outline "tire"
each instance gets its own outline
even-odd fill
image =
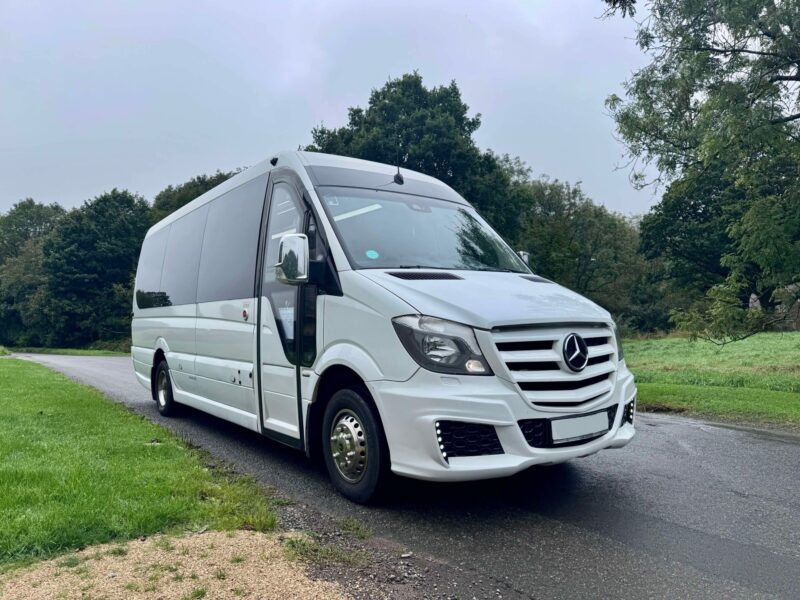
[[[368,400],[370,394],[362,386],[338,390],[328,402],[323,419],[321,447],[330,479],[339,492],[353,502],[364,504],[379,497],[381,491],[385,488],[389,475],[389,452],[384,432],[378,416]]]
[[[155,374],[156,382],[154,388],[157,407],[160,414],[167,417],[176,415],[178,409],[173,397],[173,392],[168,364],[166,360],[162,360],[156,368]]]

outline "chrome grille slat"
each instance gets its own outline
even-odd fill
[[[577,406],[605,398],[613,389],[617,367],[615,338],[611,329],[606,325],[570,323],[564,324],[521,326],[495,329],[491,333],[496,355],[505,367],[507,376],[519,386],[526,399],[533,405],[558,410],[559,404],[564,407]],[[588,348],[588,364],[581,372],[573,372],[565,363],[562,352],[563,341],[571,333],[576,333],[584,339]]]
[[[616,370],[611,360],[597,365],[588,366],[582,371],[578,373],[565,371],[561,369],[557,371],[512,371],[514,377],[517,383],[532,382],[550,382],[554,383],[565,382],[578,382],[598,376],[608,374]]]
[[[560,360],[561,358],[560,354],[552,350],[548,350],[544,351],[500,351],[500,358],[505,362],[551,362]]]
[[[528,391],[524,391],[525,396],[531,403],[535,404],[539,402],[563,402],[567,403],[572,402],[585,402],[604,395],[612,390],[614,385],[609,381],[599,383],[577,390],[567,390],[543,392]]]

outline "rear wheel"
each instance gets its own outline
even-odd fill
[[[381,424],[368,399],[369,395],[365,388],[355,387],[341,390],[335,393],[326,407],[322,430],[322,445],[326,468],[335,487],[347,498],[358,503],[366,503],[375,498],[386,483],[389,473],[389,452]]]
[[[156,382],[155,389],[156,401],[159,413],[164,416],[173,416],[177,410],[176,404],[173,398],[173,393],[169,369],[167,362],[163,360],[158,365],[155,372]]]

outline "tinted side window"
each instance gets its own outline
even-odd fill
[[[203,242],[198,279],[197,302],[205,302],[253,297],[258,237],[266,188],[267,175],[263,175],[221,196],[210,203]]]
[[[196,301],[199,262],[205,224],[208,211],[208,204],[197,209],[176,221],[171,225],[162,274],[160,290],[165,292],[172,305],[190,304]]]
[[[170,227],[166,227],[145,239],[141,250],[137,269],[135,287],[136,304],[140,308],[150,308],[170,305],[170,301],[160,288],[161,275]]]

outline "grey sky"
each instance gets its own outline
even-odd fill
[[[471,111],[483,114],[483,124],[476,136],[480,147],[520,156],[538,173],[573,182],[580,181],[590,197],[621,213],[642,213],[656,200],[651,191],[635,191],[629,184],[627,170],[615,171],[624,148],[613,139],[613,122],[604,112],[603,102],[645,60],[634,45],[632,22],[618,18],[599,20],[604,8],[600,0],[566,0],[505,2],[363,1],[318,2],[198,1],[75,2],[4,0],[0,28],[0,212],[25,197],[72,206],[114,187],[127,188],[150,198],[162,188],[200,174],[252,164],[274,152],[310,142],[310,129],[321,122],[333,127],[345,123],[347,106],[365,105],[371,88],[417,68],[428,86],[456,80]]]

